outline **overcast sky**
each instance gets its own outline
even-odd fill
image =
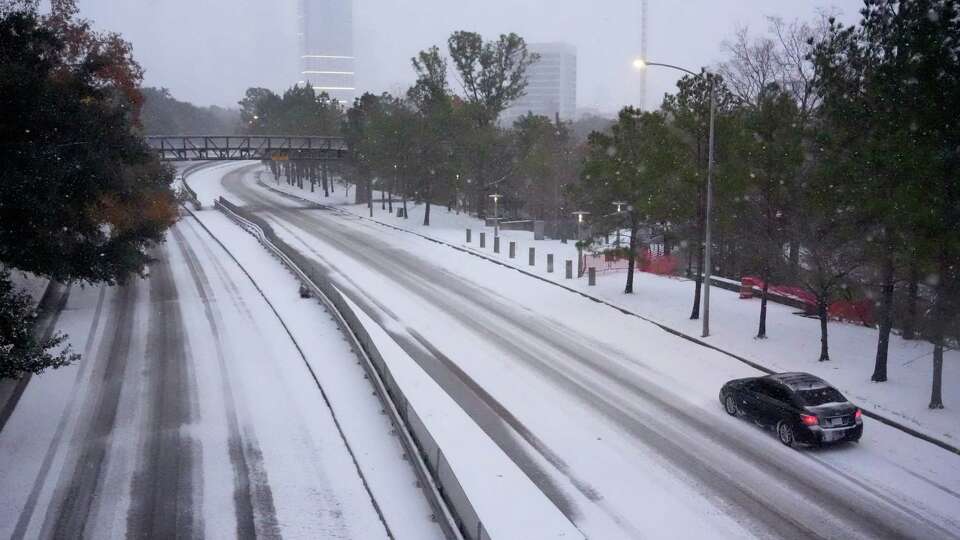
[[[475,30],[488,39],[513,30],[530,42],[565,41],[578,49],[578,107],[611,112],[639,100],[638,75],[629,67],[640,46],[640,0],[361,0],[354,0],[354,36],[357,59],[358,90],[401,92],[413,81],[410,59],[418,51],[436,43],[445,49],[446,39],[453,30]],[[146,85],[169,87],[177,98],[203,105],[234,106],[248,86],[262,86],[281,91],[297,81],[296,0],[78,0],[82,15],[94,21],[98,28],[118,31],[133,43],[135,56],[146,70]],[[741,24],[757,32],[766,31],[766,15],[812,20],[823,9],[837,10],[846,23],[854,23],[863,0],[649,0],[649,60],[675,64],[694,70],[723,60],[722,42]],[[647,106],[658,105],[664,92],[673,91],[676,73],[660,69],[649,72]]]

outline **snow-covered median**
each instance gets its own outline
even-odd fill
[[[372,338],[398,386],[402,388],[410,406],[443,454],[439,461],[445,463],[462,488],[476,512],[484,534],[477,538],[569,539],[583,538],[582,534],[517,466],[476,424],[460,407],[380,326],[344,294],[344,297]]]

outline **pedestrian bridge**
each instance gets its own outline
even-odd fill
[[[346,141],[341,137],[309,136],[237,136],[233,135],[221,136],[206,136],[146,136],[147,143],[159,156],[162,161],[241,161],[248,160],[301,161],[333,161],[343,159],[347,153]]]

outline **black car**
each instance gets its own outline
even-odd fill
[[[840,392],[818,377],[805,373],[783,373],[765,376],[733,380],[724,385],[718,397],[729,415],[748,417],[763,426],[774,428],[781,442],[789,446],[798,444],[821,445],[850,441],[857,442],[861,438],[863,429],[861,410],[847,400]]]

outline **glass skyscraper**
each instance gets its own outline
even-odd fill
[[[530,43],[527,50],[540,56],[527,70],[527,85],[525,94],[501,115],[501,125],[509,125],[520,116],[530,113],[554,119],[557,114],[561,120],[573,120],[576,114],[577,98],[577,53],[574,46],[563,43]]]
[[[299,0],[299,34],[301,62],[301,83],[313,86],[317,93],[324,92],[350,106],[356,93],[355,84],[355,64],[353,39],[352,0]]]

